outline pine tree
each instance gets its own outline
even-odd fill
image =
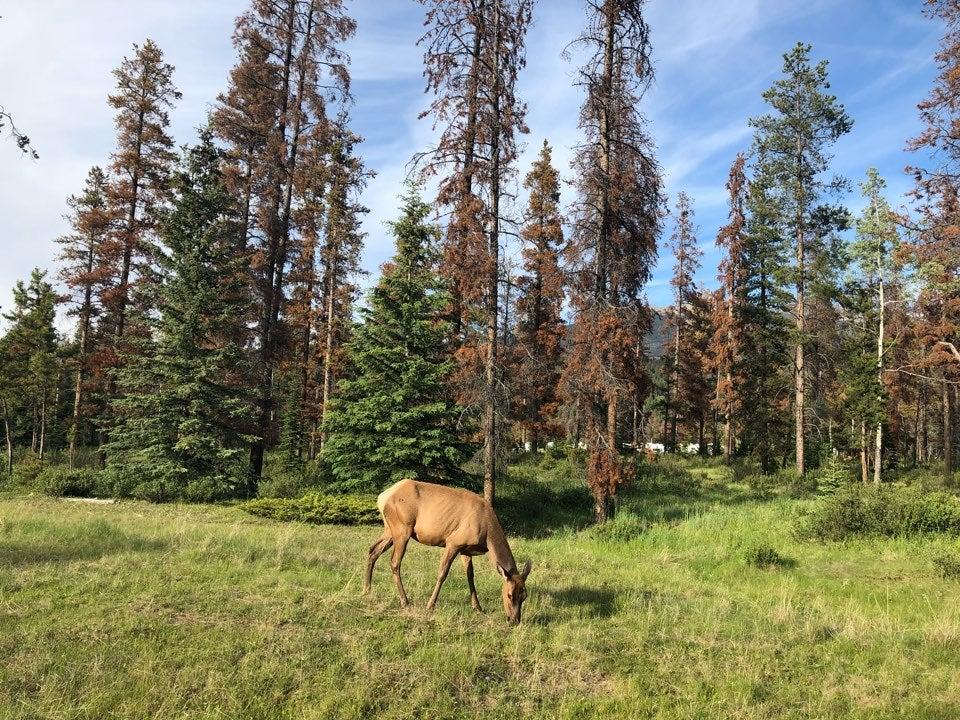
[[[838,208],[831,213],[821,200],[844,188],[841,180],[823,178],[830,165],[829,147],[840,137],[850,131],[852,122],[837,99],[826,92],[830,88],[826,60],[811,66],[810,57],[811,46],[800,43],[784,55],[783,78],[776,81],[762,96],[773,112],[750,120],[755,130],[755,144],[759,159],[756,172],[766,178],[768,198],[773,204],[774,222],[793,243],[794,257],[791,280],[794,287],[794,403],[796,471],[801,477],[805,472],[805,445],[807,418],[807,374],[805,348],[808,341],[807,313],[807,294],[817,282],[816,274],[825,255],[822,244],[829,231],[837,227],[844,212]]]
[[[172,82],[173,66],[165,62],[163,53],[153,41],[148,39],[142,46],[134,44],[134,56],[125,59],[114,72],[117,83],[116,92],[109,96],[109,104],[116,110],[117,148],[112,157],[110,199],[121,220],[114,242],[100,259],[114,272],[114,285],[103,297],[111,317],[116,338],[115,353],[126,352],[122,344],[128,332],[128,312],[131,303],[137,301],[134,284],[150,281],[155,250],[155,233],[161,209],[169,198],[168,176],[175,161],[173,141],[168,132],[170,110],[181,95]]]
[[[692,412],[703,396],[699,381],[703,371],[701,348],[697,348],[693,334],[696,313],[702,317],[699,292],[694,281],[694,274],[699,270],[702,254],[697,242],[693,208],[688,196],[682,192],[678,196],[675,215],[676,225],[671,240],[671,249],[675,259],[673,275],[670,282],[674,296],[674,303],[667,318],[668,324],[672,331],[668,397],[668,411],[670,415],[670,435],[668,445],[673,452],[677,450],[677,431],[680,418]]]
[[[744,414],[741,429],[743,451],[757,459],[763,472],[772,472],[777,464],[777,457],[786,453],[787,424],[785,417],[789,407],[789,380],[784,370],[788,356],[789,327],[786,320],[789,306],[789,295],[785,288],[787,272],[787,245],[777,221],[777,208],[769,189],[770,178],[762,174],[751,181],[747,197],[747,221],[742,253],[744,273],[741,294],[742,328],[743,336],[741,362],[742,374],[751,381],[744,384],[741,401],[750,412]]]
[[[950,477],[955,467],[955,421],[956,401],[954,385],[960,378],[960,253],[960,188],[957,181],[960,153],[955,140],[960,113],[960,4],[956,0],[927,0],[924,14],[943,22],[945,30],[935,60],[939,72],[929,96],[918,106],[924,130],[910,142],[910,149],[926,154],[928,165],[912,167],[915,183],[914,193],[920,228],[912,249],[912,259],[922,283],[918,306],[916,335],[921,354],[916,365],[938,384],[941,397],[941,439],[945,473]]]
[[[369,305],[361,311],[362,322],[354,329],[348,348],[352,377],[340,381],[338,393],[331,402],[323,431],[330,434],[322,452],[341,487],[377,490],[406,477],[442,483],[462,483],[467,479],[461,467],[468,454],[456,431],[460,411],[450,402],[447,386],[453,367],[445,343],[450,328],[444,318],[449,300],[434,269],[436,229],[425,222],[430,210],[412,186],[403,200],[402,217],[391,226],[396,240],[396,255],[369,296]]]
[[[131,493],[159,500],[178,498],[204,500],[233,495],[245,486],[243,456],[249,443],[253,414],[243,383],[244,349],[236,343],[236,324],[246,316],[246,286],[243,274],[245,258],[238,255],[230,224],[236,210],[220,170],[221,157],[209,132],[203,132],[198,145],[186,151],[179,170],[172,179],[173,208],[163,227],[163,240],[170,254],[161,258],[163,280],[157,292],[158,317],[149,316],[152,333],[140,341],[140,351],[120,374],[121,398],[115,402],[118,418],[107,447],[110,471]]]
[[[520,234],[525,244],[522,252],[524,274],[518,280],[516,341],[512,354],[515,359],[513,375],[514,403],[518,420],[533,449],[538,449],[540,436],[553,428],[560,401],[559,384],[562,369],[565,326],[561,315],[565,296],[565,279],[559,263],[564,241],[559,204],[559,174],[552,164],[551,148],[545,140],[540,153],[523,185],[529,192],[526,222]]]
[[[79,195],[68,197],[70,233],[58,239],[61,249],[58,259],[61,263],[60,277],[69,290],[71,305],[69,313],[77,318],[75,369],[72,416],[69,434],[69,463],[72,468],[76,460],[76,451],[84,423],[89,421],[90,408],[86,398],[95,359],[94,323],[103,311],[99,297],[110,280],[110,272],[102,260],[116,216],[108,203],[108,181],[100,167],[93,167],[88,174],[83,192]]]
[[[280,416],[274,385],[282,369],[296,352],[287,341],[291,339],[284,322],[290,287],[289,266],[300,253],[304,219],[295,217],[303,198],[298,196],[302,179],[314,177],[317,163],[328,154],[309,148],[330,127],[329,106],[346,106],[351,102],[348,57],[342,46],[355,33],[356,23],[345,11],[343,0],[251,0],[250,9],[237,19],[234,42],[241,59],[232,72],[230,89],[221,97],[214,118],[215,133],[228,143],[233,166],[228,177],[237,195],[243,235],[251,241],[253,286],[256,294],[256,364],[259,417],[258,438],[251,448],[251,494],[262,473],[266,449],[276,440],[276,418]]]
[[[525,33],[531,21],[532,0],[487,0],[477,3],[464,3],[459,0],[421,0],[429,7],[426,20],[428,29],[421,42],[427,44],[425,56],[427,87],[436,96],[427,113],[444,126],[439,143],[423,168],[427,174],[445,172],[437,202],[453,208],[443,269],[453,291],[453,308],[461,334],[473,330],[477,335],[473,348],[465,341],[460,349],[461,370],[482,368],[480,400],[484,466],[484,494],[489,503],[494,501],[497,471],[497,444],[502,409],[500,401],[501,364],[499,335],[502,223],[505,212],[505,187],[518,153],[516,136],[527,131],[525,124],[526,107],[515,94],[520,70],[525,66]]]
[[[713,316],[714,333],[709,348],[709,366],[716,376],[715,408],[724,418],[724,458],[729,460],[736,450],[737,422],[742,406],[742,396],[745,380],[741,370],[741,357],[743,345],[745,263],[746,207],[748,187],[745,171],[746,158],[740,152],[731,167],[726,187],[729,194],[729,221],[717,234],[716,245],[725,253],[718,266],[719,296]]]
[[[639,104],[653,77],[648,26],[643,16],[643,0],[588,0],[587,27],[573,45],[584,49],[587,59],[578,76],[586,94],[579,121],[585,136],[574,161],[579,197],[575,208],[574,227],[568,254],[576,277],[573,302],[575,316],[573,345],[564,380],[586,416],[588,459],[587,481],[594,496],[594,517],[599,523],[609,518],[610,502],[627,475],[619,456],[618,425],[621,399],[639,401],[649,389],[645,357],[640,339],[648,331],[652,315],[642,293],[654,266],[663,203],[660,174]]]
[[[885,381],[884,362],[888,349],[886,329],[887,307],[893,297],[890,291],[896,270],[895,258],[899,248],[899,240],[894,213],[882,194],[886,183],[876,170],[872,168],[867,171],[867,178],[861,186],[864,198],[869,202],[857,224],[857,241],[850,247],[853,258],[859,267],[860,277],[870,295],[869,310],[861,315],[861,326],[872,331],[875,358],[874,377],[876,382],[870,396],[878,407],[874,415],[879,418],[871,424],[874,436],[874,482],[879,484],[881,479],[883,439],[883,419],[885,415]]]
[[[27,284],[18,280],[13,291],[13,309],[2,316],[11,324],[1,343],[0,356],[5,362],[0,378],[4,383],[2,400],[8,447],[8,466],[11,461],[13,438],[18,430],[29,434],[31,452],[36,453],[42,463],[47,447],[48,430],[53,417],[54,399],[60,376],[60,360],[58,342],[54,325],[57,297],[44,272],[34,268]]]

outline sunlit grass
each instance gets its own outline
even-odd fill
[[[483,615],[472,613],[461,567],[455,565],[434,615],[423,610],[439,561],[438,551],[412,544],[402,569],[414,608],[400,611],[385,560],[378,566],[371,597],[359,596],[362,564],[377,528],[319,527],[259,521],[232,507],[160,506],[129,502],[98,507],[22,496],[0,499],[0,718],[307,718],[518,717],[951,718],[960,716],[960,582],[940,571],[935,559],[958,549],[950,540],[859,540],[841,544],[816,544],[796,539],[792,526],[814,500],[755,501],[736,485],[690,496],[629,494],[615,523],[627,528],[621,535],[584,528],[589,508],[577,509],[578,490],[555,483],[546,491],[529,469],[504,488],[503,509],[517,559],[534,559],[524,624],[511,630],[499,607],[499,581],[485,561],[476,565]],[[755,547],[770,548],[795,564],[755,568],[747,559]]]

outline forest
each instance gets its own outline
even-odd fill
[[[422,45],[428,102],[422,118],[438,127],[439,143],[411,157],[409,185],[397,197],[396,253],[367,297],[360,293],[361,193],[373,171],[362,162],[362,139],[350,130],[350,68],[342,44],[358,30],[344,2],[254,2],[236,22],[237,61],[194,145],[177,150],[167,129],[180,94],[161,48],[147,39],[115,69],[116,150],[66,202],[72,232],[60,238],[55,268],[18,282],[0,346],[3,372],[0,388],[8,474],[17,463],[96,469],[110,495],[203,501],[256,496],[264,478],[300,476],[303,485],[372,492],[408,475],[482,488],[489,501],[510,454],[560,444],[583,450],[596,521],[603,522],[646,446],[749,461],[761,475],[791,469],[800,478],[832,461],[852,466],[861,481],[880,483],[886,471],[938,464],[948,476],[955,467],[959,245],[955,232],[953,69],[959,44],[953,2],[928,2],[926,12],[945,24],[937,83],[919,109],[926,130],[908,141],[918,155],[911,209],[894,210],[876,169],[850,179],[831,173],[831,148],[855,123],[830,90],[828,63],[801,42],[784,54],[781,72],[763,95],[768,112],[749,119],[754,141],[731,161],[728,223],[715,232],[723,256],[714,290],[693,281],[702,256],[691,197],[682,192],[669,203],[641,102],[653,78],[650,33],[639,2],[589,2],[578,37],[586,63],[577,69],[582,137],[572,168],[556,168],[548,139],[531,168],[515,167],[527,108],[515,92],[534,3],[427,2]],[[659,251],[674,256],[671,306],[652,309],[644,292]],[[522,267],[508,267],[502,250],[516,236],[522,245]],[[67,336],[54,327],[58,306],[76,322]],[[558,203],[563,181],[577,188],[569,208]],[[864,210],[855,217],[843,203],[862,193]],[[526,189],[526,203],[516,208],[516,181]],[[16,137],[24,153],[34,151],[22,133]]]
[[[750,124],[751,138],[728,163],[726,224],[700,228],[692,190],[668,197],[645,101],[657,64],[646,0],[583,0],[582,27],[571,28],[569,68],[580,97],[578,142],[570,166],[559,166],[549,137],[530,166],[518,163],[528,136],[540,138],[519,90],[528,38],[548,4],[527,0],[422,0],[423,122],[438,140],[412,153],[389,230],[394,252],[374,278],[363,273],[364,191],[374,174],[354,125],[348,41],[362,31],[345,0],[249,0],[234,29],[235,63],[191,144],[177,148],[169,127],[181,96],[165,50],[146,38],[118,60],[107,100],[115,118],[115,148],[63,204],[70,228],[50,264],[17,283],[0,325],[0,403],[5,448],[0,506],[0,599],[8,595],[13,634],[0,630],[0,656],[16,647],[18,668],[0,669],[0,687],[70,717],[202,716],[263,717],[481,716],[604,717],[951,717],[960,710],[958,688],[960,537],[960,420],[960,0],[924,0],[915,11],[941,30],[934,85],[917,98],[922,133],[901,139],[913,156],[908,203],[893,197],[877,168],[844,178],[834,168],[834,147],[858,122],[831,89],[829,59],[804,41],[787,48]],[[398,615],[387,587],[369,612],[351,598],[377,515],[372,496],[407,477],[481,492],[533,558],[531,626],[502,644],[492,617],[476,630],[463,607],[418,630],[421,610]],[[116,641],[96,662],[145,663],[165,679],[156,686],[126,670],[101,689],[75,673],[91,657],[69,628],[91,623]],[[84,597],[55,630],[63,655],[41,641],[55,611],[43,589],[53,583],[64,598]],[[45,162],[11,107],[0,105],[0,126],[29,162]],[[672,257],[671,304],[654,308],[648,286],[659,257]],[[400,692],[411,653],[433,672],[420,695]],[[99,603],[145,609],[136,628],[103,619]],[[433,573],[433,559],[413,562],[413,596],[424,597]],[[723,256],[713,282],[698,281],[707,239]],[[83,596],[94,571],[115,584],[109,601]],[[426,650],[452,632],[459,638],[449,666]],[[281,663],[284,652],[318,668],[307,682]],[[139,645],[139,632],[154,633],[169,655]],[[831,690],[809,696],[824,667]],[[350,680],[378,671],[386,673],[362,688]],[[257,663],[279,684],[258,686]],[[33,651],[14,641],[18,632],[35,639]]]

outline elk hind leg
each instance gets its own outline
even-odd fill
[[[474,581],[474,571],[472,557],[468,555],[461,555],[462,560],[466,571],[467,580],[470,592],[470,598],[473,609],[481,613],[482,611]]]
[[[389,530],[385,529],[379,539],[369,548],[368,559],[364,581],[364,587],[363,591],[365,595],[370,592],[374,567],[376,562],[383,553],[393,545],[393,540]]]

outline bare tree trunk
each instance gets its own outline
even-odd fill
[[[945,378],[942,387],[942,438],[944,465],[944,471],[947,476],[953,475],[954,467],[953,434],[952,409],[952,394],[950,385]]]
[[[327,413],[330,400],[332,396],[334,381],[332,362],[333,358],[335,330],[334,319],[336,286],[335,282],[336,268],[336,259],[333,255],[328,262],[328,270],[329,276],[326,291],[327,295],[325,308],[326,318],[324,358],[322,389],[322,402],[320,414],[321,433],[320,438],[320,448],[322,451],[327,439],[327,433],[322,429]]]
[[[6,467],[8,475],[12,475],[13,469],[13,450],[12,433],[10,425],[9,411],[6,401],[0,399],[0,407],[2,410],[5,431],[6,449]]]
[[[41,401],[40,422],[39,449],[39,460],[42,465],[44,457],[47,413],[47,403],[46,390],[44,389]]]
[[[796,249],[796,329],[797,333],[795,353],[795,438],[796,472],[798,476],[803,477],[805,473],[805,401],[806,391],[805,382],[804,349],[806,328],[805,317],[805,239],[803,217],[803,202],[798,198],[797,208]],[[798,138],[797,157],[798,174],[802,161],[802,148]],[[797,177],[798,187],[802,194],[804,189],[802,178]],[[799,96],[797,102],[797,114],[800,115]]]
[[[494,81],[490,99],[491,104],[490,117],[492,124],[490,131],[490,222],[488,244],[488,267],[486,309],[486,328],[485,387],[483,416],[484,452],[484,497],[489,504],[494,504],[497,475],[497,419],[499,278],[500,261],[499,249],[501,178],[501,103],[500,40],[501,10],[499,0],[494,0],[494,42],[491,73]]]
[[[860,454],[861,476],[861,480],[865,485],[868,481],[869,471],[868,465],[867,442],[866,423],[861,420],[860,427]]]
[[[883,384],[883,362],[885,335],[885,291],[883,274],[882,259],[879,252],[877,260],[879,279],[879,324],[877,342],[877,366],[879,390],[880,394],[878,400],[881,404],[883,400],[882,390]],[[879,485],[881,481],[882,457],[882,420],[878,420],[876,427],[874,467],[874,483]]]

